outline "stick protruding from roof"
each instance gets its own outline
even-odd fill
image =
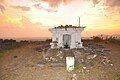
[[[80,16],[79,19],[79,25],[78,25],[80,28]]]

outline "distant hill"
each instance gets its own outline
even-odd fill
[[[47,37],[33,37],[29,38],[25,37],[27,38],[0,38],[1,39],[13,39],[17,41],[18,42],[22,40],[33,41],[45,41],[47,39],[51,39]]]
[[[120,39],[120,34],[107,35],[102,34],[97,36],[100,37],[104,39],[111,38],[109,37],[114,37],[116,39]]]
[[[95,35],[104,39],[106,39],[112,37],[114,37],[116,39],[120,39],[120,34],[116,34],[110,35],[100,34],[102,35]],[[93,37],[93,36],[91,37],[82,37],[82,39],[92,39]],[[94,36],[94,37],[95,37],[96,36]]]

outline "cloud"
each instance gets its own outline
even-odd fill
[[[30,7],[22,6],[11,6],[12,8],[21,9],[23,11],[29,11],[30,9]]]
[[[40,10],[44,10],[50,12],[57,12],[58,7],[62,4],[65,5],[66,5],[72,1],[74,0],[31,0],[39,3],[32,6],[34,6],[34,7]],[[47,6],[47,7],[46,8],[46,6]]]
[[[116,12],[120,13],[120,0],[106,0],[105,5],[108,6],[107,10],[110,11],[112,11],[114,13],[118,13]]]
[[[6,1],[4,0],[0,0],[1,3],[4,3]]]
[[[95,5],[99,3],[101,0],[91,0],[93,1],[93,5],[94,3]]]
[[[89,0],[90,1],[94,2],[92,3],[96,5],[97,4],[98,4],[102,1],[103,1],[106,6],[115,7],[120,7],[120,0]]]
[[[5,10],[5,8],[1,3],[0,6],[0,10],[3,14]]]
[[[93,2],[93,3],[96,8],[97,5],[101,6],[101,10],[103,7],[105,11],[111,13],[120,13],[120,0],[86,0],[89,2]]]
[[[34,7],[40,10],[44,10],[50,12],[57,12],[57,10],[52,8],[47,7],[49,8],[44,8],[40,3],[38,4],[33,5]]]
[[[5,0],[0,0],[0,2],[1,2]]]
[[[97,4],[102,1],[103,1],[106,6],[115,7],[120,7],[120,0],[93,0],[91,1],[95,4]]]
[[[120,0],[106,0],[106,4],[109,6],[114,7],[120,7]]]
[[[1,24],[0,25],[0,36],[1,38],[6,37],[48,37],[49,34],[46,34],[49,32],[47,31],[48,29],[43,26],[42,23],[38,22],[40,23],[33,23],[29,20],[30,19],[24,16],[23,15],[20,21],[19,19],[19,24],[16,25],[16,24],[9,22],[11,21],[7,22],[8,21],[7,17],[3,17],[1,14],[0,18],[1,19],[1,18],[5,20],[2,21],[2,24]],[[17,27],[20,26],[22,27]],[[1,22],[0,20],[0,24]]]
[[[36,27],[40,28],[42,25],[42,23],[38,22],[40,23],[33,23],[29,20],[30,19],[24,16],[21,17],[23,18],[19,21],[21,22],[23,26],[28,27]]]
[[[40,2],[47,2],[49,5],[49,7],[56,8],[57,8],[61,5],[59,4],[65,4],[65,5],[74,0],[35,0],[33,1]]]

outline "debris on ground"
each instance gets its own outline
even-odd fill
[[[13,50],[12,51],[7,53],[4,58],[1,58],[0,71],[0,79],[3,80],[20,80],[18,79],[27,80],[25,79],[34,80],[76,80],[108,80],[112,79],[115,80],[119,79],[119,70],[120,70],[118,66],[119,66],[119,51],[120,50],[116,51],[119,47],[116,49],[116,45],[108,47],[105,46],[100,44],[92,43],[90,44],[85,44],[87,45],[80,49],[53,49],[49,48],[45,49],[42,48],[38,46],[40,45],[32,45],[24,46],[20,48]],[[66,56],[73,56],[75,59],[75,66],[74,71],[68,72],[66,69],[66,64],[65,60]],[[112,50],[113,47],[115,50]]]
[[[17,56],[13,56],[13,58],[17,58]]]
[[[72,79],[70,80],[77,80],[77,74],[73,74],[72,77]]]

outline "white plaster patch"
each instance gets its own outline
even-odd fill
[[[74,57],[66,57],[66,68],[69,72],[75,69],[74,68],[75,61]]]

